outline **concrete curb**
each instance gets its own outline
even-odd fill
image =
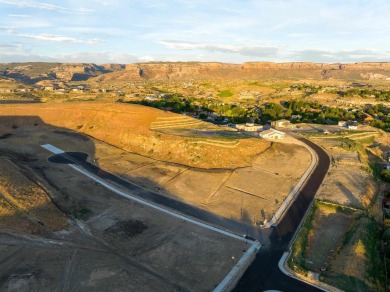
[[[283,255],[278,264],[279,269],[286,275],[293,278],[310,285],[319,289],[323,291],[340,292],[344,291],[337,288],[317,280],[311,279],[304,276],[296,273],[289,268],[287,262],[290,255],[290,254],[291,253],[286,251]]]
[[[295,200],[297,195],[302,187],[305,183],[315,167],[317,165],[318,159],[317,155],[315,153],[309,146],[302,142],[297,140],[297,144],[302,146],[306,148],[309,152],[311,156],[312,160],[310,165],[296,185],[290,192],[289,194],[277,211],[276,211],[271,220],[263,225],[262,228],[269,228],[272,226],[277,226],[279,222],[283,217],[290,206]]]
[[[241,258],[225,277],[220,283],[212,292],[216,292],[231,291],[235,287],[242,276],[249,266],[254,260],[257,254],[261,247],[261,245],[258,241],[254,241],[251,246],[244,254]]]

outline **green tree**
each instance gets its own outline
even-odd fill
[[[292,113],[292,109],[289,108],[284,114],[284,118],[289,119],[291,117]]]
[[[384,181],[389,182],[390,182],[390,170],[384,170],[383,172],[382,170],[381,176]]]

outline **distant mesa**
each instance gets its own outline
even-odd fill
[[[354,79],[358,80],[377,79],[381,79],[385,80],[390,78],[390,63],[366,63],[344,64],[337,63],[333,64],[300,62],[283,63],[261,62],[249,62],[241,64],[232,64],[213,62],[155,62],[151,63],[145,63],[129,64],[125,65],[124,70],[120,70],[95,77],[100,81],[123,80],[185,80],[226,79],[230,80],[241,79],[254,79],[273,78],[292,79],[299,78],[328,79]]]
[[[97,81],[130,80],[188,80],[223,79],[227,80],[246,79],[262,79],[266,78],[285,79],[309,78],[314,79],[344,79],[367,80],[390,80],[390,62],[368,62],[349,64],[333,63],[335,64],[302,62],[275,63],[271,62],[248,62],[241,64],[233,64],[214,62],[157,62],[126,64],[110,64],[98,65],[90,63],[32,63],[18,63],[0,64],[0,77],[11,79],[28,84],[34,84],[44,81],[54,81],[59,82],[92,80]]]

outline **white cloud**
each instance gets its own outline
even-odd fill
[[[0,43],[0,44],[0,50],[3,49],[10,49],[21,48],[21,45],[19,44],[2,43]]]
[[[375,61],[390,61],[390,56],[389,52],[380,51],[375,49],[363,48],[364,49],[342,50],[313,49],[309,49],[293,52],[292,51],[291,57],[302,61],[325,62],[352,62]]]
[[[32,38],[37,40],[48,41],[60,42],[75,43],[80,43],[93,45],[102,43],[102,41],[98,39],[91,39],[85,40],[79,39],[72,37],[60,35],[47,34],[43,33],[41,34],[18,34],[17,36],[21,37]]]
[[[15,31],[16,27],[14,26],[0,26],[0,31],[2,31],[8,33],[13,33]]]
[[[298,33],[291,33],[287,34],[288,37],[293,38],[298,38],[311,37],[315,36],[315,35],[311,33],[307,33],[301,32],[302,33],[296,32]]]
[[[131,54],[126,53],[114,52],[106,51],[108,52],[81,52],[70,54],[65,54],[50,56],[50,60],[57,62],[80,62],[102,64],[112,63],[123,64],[141,62],[141,58],[138,57]]]
[[[3,4],[20,8],[32,8],[37,9],[54,11],[62,13],[70,13],[83,14],[93,12],[94,10],[82,8],[78,9],[72,9],[61,6],[43,2],[33,1],[16,1],[0,0],[0,4]]]
[[[189,50],[204,50],[212,52],[237,53],[242,55],[258,57],[276,56],[278,53],[278,48],[273,46],[268,46],[254,45],[250,46],[240,45],[227,45],[223,44],[211,45],[203,43],[195,42],[189,42],[174,40],[163,40],[159,42],[159,43],[170,49]]]
[[[26,18],[30,17],[30,15],[18,14],[10,14],[7,16],[11,17],[22,18]]]

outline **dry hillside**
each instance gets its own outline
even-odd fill
[[[29,170],[21,167],[10,158],[5,156],[0,156],[0,229],[11,229],[23,232],[38,234],[46,233],[63,229],[68,225],[65,215],[53,204],[45,189],[40,185]]]
[[[121,104],[79,103],[75,104],[41,104],[3,105],[0,109],[0,118],[2,115],[2,124],[11,128],[20,125],[37,125],[41,126],[38,117],[46,124],[81,132],[125,150],[161,160],[174,162],[187,165],[206,168],[235,168],[249,165],[254,157],[269,147],[269,142],[259,139],[244,137],[233,134],[226,135],[214,133],[221,131],[218,127],[184,116],[166,112],[152,108],[135,105]],[[207,132],[201,131],[205,129],[209,130]]]

